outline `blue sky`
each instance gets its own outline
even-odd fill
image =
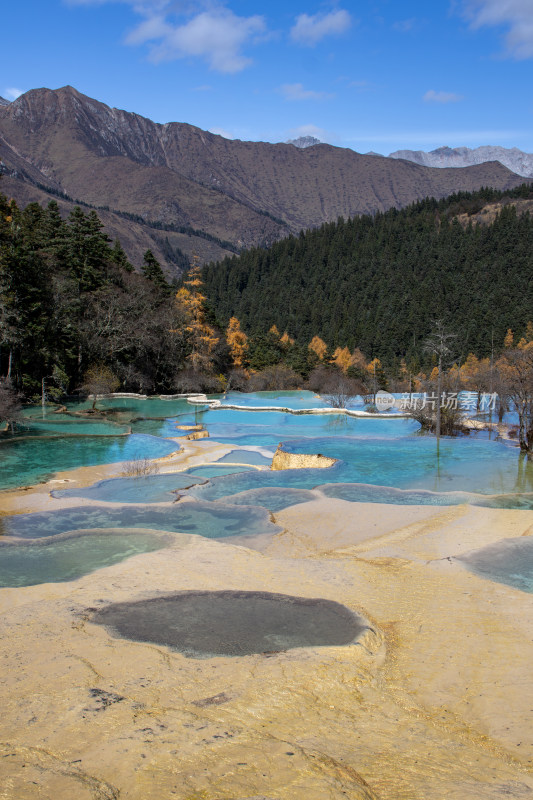
[[[22,91],[39,87],[57,88],[67,84],[107,104],[135,112],[159,122],[182,121],[233,138],[276,142],[306,134],[361,152],[372,150],[386,154],[397,149],[431,149],[445,144],[451,146],[497,144],[533,152],[533,0],[374,0],[355,2],[224,0],[26,0],[3,9],[0,94],[12,100]]]

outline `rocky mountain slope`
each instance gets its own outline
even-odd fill
[[[441,147],[430,152],[406,150],[396,151],[390,154],[390,158],[407,160],[424,166],[441,168],[448,167],[461,168],[493,161],[497,161],[518,175],[525,177],[533,177],[533,154],[526,153],[516,148],[506,148],[498,146],[482,146],[474,149],[466,147],[451,148],[447,147]]]
[[[429,168],[402,160],[359,155],[353,151],[324,144],[303,148],[284,143],[277,144],[228,140],[182,122],[159,124],[135,114],[113,108],[83,95],[71,87],[56,90],[34,89],[0,109],[0,156],[5,174],[2,191],[26,202],[60,196],[66,211],[75,199],[105,210],[101,215],[111,236],[119,236],[130,257],[138,264],[147,241],[152,241],[160,256],[164,249],[157,243],[167,237],[171,246],[190,254],[195,250],[203,260],[210,260],[240,248],[268,244],[288,235],[338,218],[404,206],[425,196],[443,197],[458,190],[473,190],[483,186],[510,188],[523,180],[498,163],[487,163],[459,170]]]

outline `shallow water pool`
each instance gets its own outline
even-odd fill
[[[276,652],[294,648],[322,646],[339,646],[352,644],[369,627],[364,619],[337,602],[321,599],[310,599],[263,592],[229,591],[194,591],[130,603],[114,604],[97,612],[91,621],[107,626],[114,634],[131,640],[168,646],[188,657],[241,656],[267,652]]]
[[[136,477],[128,477],[109,479],[97,482],[90,487],[55,490],[50,493],[56,498],[74,497],[104,502],[123,503],[155,503],[174,502],[177,498],[175,491],[203,482],[202,478],[183,473],[160,474]]]
[[[246,507],[198,502],[185,502],[166,506],[141,506],[127,505],[115,508],[108,506],[82,506],[55,511],[11,516],[0,518],[0,530],[4,536],[28,539],[35,539],[52,536],[81,529],[107,528],[142,528],[202,535],[208,538],[221,538],[243,534],[247,535],[272,534],[279,532],[279,528],[271,522],[268,511],[260,507]]]
[[[71,581],[102,568],[116,564],[138,554],[156,551],[166,546],[170,542],[170,538],[155,534],[135,532],[124,533],[108,532],[109,533],[81,534],[62,537],[57,541],[39,543],[5,544],[0,545],[0,587],[19,587],[47,583]]]
[[[134,434],[129,436],[109,436],[81,437],[16,439],[0,441],[0,488],[12,488],[33,484],[50,479],[55,472],[86,466],[112,463],[139,458],[159,458],[179,449],[177,443],[151,436]]]
[[[521,537],[513,539],[507,539],[460,557],[459,560],[470,570],[476,574],[496,582],[502,583],[529,593],[533,593],[533,537]]]

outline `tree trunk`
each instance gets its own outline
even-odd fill
[[[519,421],[519,446],[521,451],[528,454],[530,451],[528,437],[528,432],[526,422],[527,420],[526,409],[523,405],[516,403]]]
[[[439,355],[438,371],[437,392],[437,399],[436,422],[436,432],[437,442],[440,438],[441,422],[441,402],[442,380],[442,359]]]

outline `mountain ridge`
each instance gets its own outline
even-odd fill
[[[441,168],[445,167],[454,168],[460,168],[493,161],[497,161],[518,175],[529,178],[533,177],[533,155],[525,152],[515,147],[511,148],[506,148],[499,146],[481,146],[477,148],[460,147],[454,148],[444,146],[431,151],[398,150],[390,154],[389,158],[406,160],[424,166]]]
[[[430,168],[404,161],[358,154],[354,151],[325,144],[303,148],[288,144],[229,140],[183,122],[156,123],[133,112],[112,108],[67,86],[60,89],[32,89],[0,109],[0,154],[12,196],[45,202],[43,195],[67,196],[104,210],[110,215],[105,226],[114,237],[124,231],[124,215],[130,215],[127,253],[137,265],[146,239],[151,237],[147,220],[163,227],[202,231],[214,240],[229,242],[232,249],[266,246],[293,233],[344,217],[402,207],[430,195],[439,199],[459,190],[471,191],[487,185],[500,189],[516,187],[523,180],[498,163],[482,164],[460,170]],[[182,239],[168,238],[189,257],[200,248],[200,260],[217,260],[212,241],[209,254],[198,238],[180,234]],[[219,245],[219,258],[228,254],[228,250]]]

